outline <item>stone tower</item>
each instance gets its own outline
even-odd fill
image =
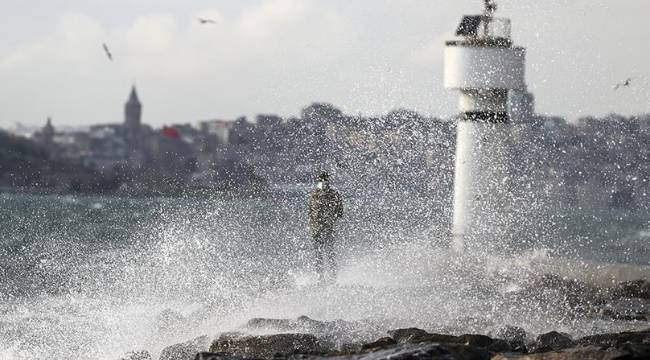
[[[139,100],[135,86],[132,86],[131,92],[125,106],[125,119],[124,123],[127,148],[128,152],[130,155],[140,150],[141,138],[141,121],[142,105]]]
[[[48,117],[46,123],[46,125],[42,128],[41,133],[42,140],[43,144],[44,145],[48,148],[49,148],[53,145],[54,141],[55,130],[53,126],[52,121],[50,117]]]

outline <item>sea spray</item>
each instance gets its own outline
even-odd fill
[[[335,282],[323,284],[311,280],[313,254],[305,223],[303,199],[252,199],[240,200],[64,198],[3,195],[3,226],[6,230],[0,251],[5,277],[1,278],[0,329],[0,354],[6,358],[115,359],[128,351],[146,349],[156,356],[164,347],[203,335],[214,337],[225,331],[264,332],[271,333],[279,329],[256,330],[245,326],[253,318],[295,319],[303,315],[337,324],[327,329],[329,337],[340,343],[381,337],[388,329],[413,326],[446,333],[487,333],[507,324],[521,327],[534,334],[557,329],[576,335],[624,329],[630,322],[582,316],[569,305],[559,301],[557,289],[530,288],[536,273],[527,270],[538,260],[558,257],[554,249],[571,247],[561,241],[547,244],[526,241],[528,250],[499,254],[454,252],[448,248],[444,222],[431,224],[430,219],[444,215],[444,209],[432,208],[426,200],[407,199],[379,201],[348,197],[346,216],[337,232],[338,276]],[[585,258],[594,257],[591,248],[577,248],[577,254]],[[642,228],[646,220],[641,218],[634,227]],[[631,225],[630,234],[637,232]]]

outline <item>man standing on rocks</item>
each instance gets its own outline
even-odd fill
[[[330,185],[328,173],[324,171],[318,176],[316,186],[309,194],[308,207],[308,216],[310,231],[314,243],[316,255],[315,264],[321,280],[327,271],[335,276],[336,269],[334,249],[334,229],[336,221],[343,216],[343,203],[339,192]]]

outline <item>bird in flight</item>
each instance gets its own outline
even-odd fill
[[[103,42],[102,46],[107,57],[110,61],[113,61],[113,57],[111,52],[105,42],[104,44]]]
[[[212,19],[206,18],[200,18],[200,17],[196,19],[198,20],[200,24],[216,24],[216,21]]]
[[[618,83],[614,86],[614,90],[616,90],[620,88],[621,87],[629,87],[631,84],[632,78],[627,78],[626,80],[620,83]]]

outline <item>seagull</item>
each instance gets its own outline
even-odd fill
[[[107,57],[110,61],[113,61],[112,53],[110,51],[106,43],[103,43],[102,45],[105,53]]]
[[[202,24],[216,24],[216,21],[212,19],[206,18],[199,18],[201,17],[197,18],[201,25]]]
[[[620,88],[621,87],[629,87],[631,84],[632,78],[627,78],[626,80],[621,83],[617,83],[614,87],[614,90],[616,90]]]

